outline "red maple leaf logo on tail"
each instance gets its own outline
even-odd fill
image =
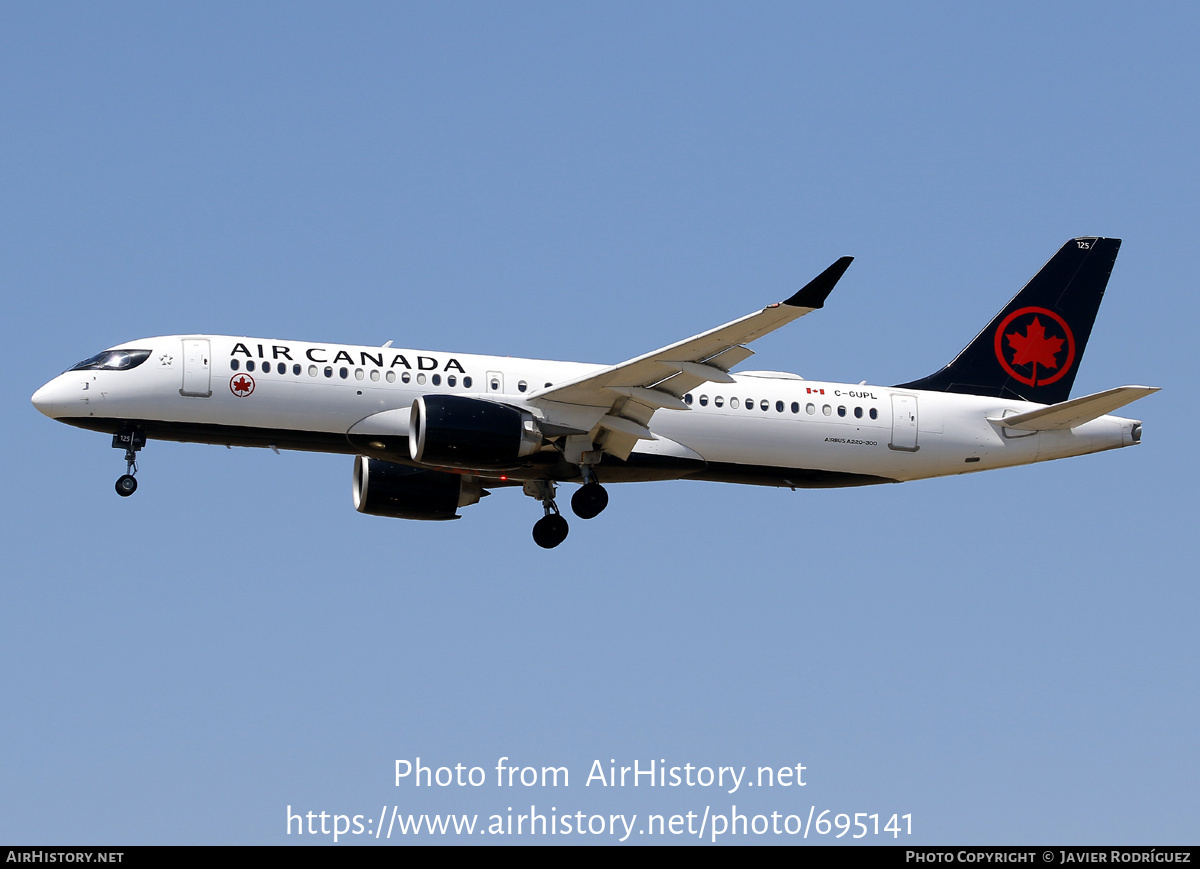
[[[1012,365],[1033,365],[1033,380],[1037,382],[1037,366],[1040,365],[1047,369],[1052,370],[1058,368],[1057,355],[1061,350],[1064,343],[1062,338],[1046,337],[1044,325],[1035,317],[1028,325],[1024,337],[1015,331],[1005,335],[1010,346],[1015,352]]]
[[[1029,306],[1019,309],[1007,315],[996,329],[994,340],[994,349],[997,360],[1005,372],[1021,383],[1032,386],[1048,385],[1060,379],[1070,371],[1075,360],[1075,343],[1071,328],[1062,316],[1046,308]],[[1047,335],[1047,325],[1052,335]]]

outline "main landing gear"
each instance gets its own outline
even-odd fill
[[[572,496],[571,504],[573,512],[582,519],[591,519],[600,514],[608,504],[608,493],[598,481],[595,475],[593,463],[583,462],[580,466],[584,483]],[[598,457],[598,453],[583,453],[585,459],[593,455]]]
[[[544,517],[534,524],[533,535],[535,543],[542,548],[549,549],[556,547],[565,540],[569,532],[569,526],[566,520],[561,516],[554,500],[555,488],[554,481],[530,481],[525,484],[525,493],[540,500],[544,509]]]
[[[525,493],[542,501],[545,515],[533,526],[533,537],[538,546],[547,549],[555,548],[565,540],[569,532],[569,525],[560,513],[554,499],[556,484],[552,481],[538,481],[525,482]],[[608,505],[608,493],[593,477],[572,495],[571,506],[576,515],[584,519],[594,518]]]
[[[114,434],[112,448],[124,449],[127,472],[116,481],[115,488],[118,495],[125,497],[132,495],[137,489],[137,480],[134,476],[137,472],[136,453],[145,445],[146,439],[144,433],[136,430],[124,430]]]
[[[598,482],[588,482],[577,490],[572,497],[571,506],[574,513],[582,519],[592,519],[604,510],[608,503],[609,498],[606,490]]]

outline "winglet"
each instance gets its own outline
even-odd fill
[[[782,303],[787,306],[814,309],[822,308],[825,300],[853,261],[853,257],[846,256],[839,259],[791,297]]]

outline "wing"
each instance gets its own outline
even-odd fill
[[[733,383],[728,370],[754,353],[744,345],[820,307],[850,264],[853,257],[842,257],[790,298],[696,336],[599,371],[532,393],[529,400],[543,407],[554,418],[551,402],[604,411],[589,433],[597,446],[624,460],[639,439],[654,439],[646,424],[658,409],[688,410],[682,396],[704,382]]]

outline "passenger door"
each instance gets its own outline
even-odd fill
[[[894,450],[909,451],[916,452],[919,448],[917,441],[918,424],[917,411],[917,399],[915,395],[892,394],[892,437],[888,447]]]
[[[179,393],[184,396],[197,397],[210,397],[212,393],[211,388],[211,370],[210,343],[208,339],[185,339],[181,340],[183,345],[183,382]]]

